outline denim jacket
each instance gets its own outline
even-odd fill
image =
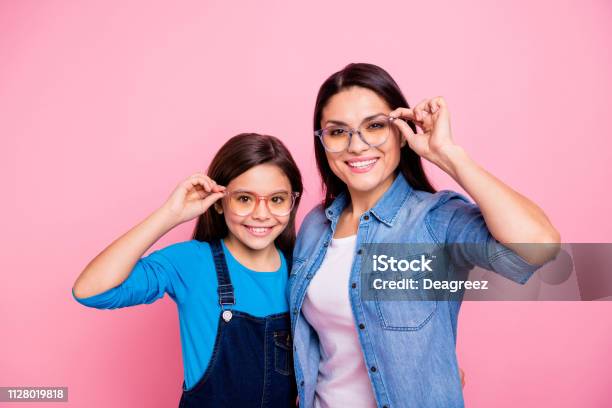
[[[523,285],[540,266],[531,264],[497,241],[489,232],[480,209],[463,195],[449,190],[432,193],[413,189],[400,172],[390,187],[373,207],[360,217],[350,277],[344,289],[348,291],[362,353],[377,403],[379,407],[464,407],[456,353],[457,320],[461,301],[451,300],[421,302],[365,300],[360,295],[360,261],[363,245],[370,243],[481,243],[468,247],[471,251],[461,251],[451,254],[452,267],[468,270],[478,266],[498,273]],[[310,282],[320,267],[342,211],[348,203],[347,193],[341,193],[326,210],[320,204],[305,217],[297,238],[287,290],[291,314],[291,325],[294,342],[294,363],[301,407],[312,407],[317,381],[320,353],[318,335],[305,318],[301,309]]]

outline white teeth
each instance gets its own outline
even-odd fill
[[[266,232],[269,228],[267,227],[247,227],[251,230],[256,233],[262,233]]]
[[[348,162],[348,165],[352,167],[361,168],[367,167],[368,166],[376,162],[378,160],[376,159],[371,159],[373,160],[362,161],[352,162]]]

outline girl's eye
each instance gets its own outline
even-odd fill
[[[247,195],[241,195],[237,197],[237,200],[240,202],[246,203],[250,201],[251,199],[251,197]]]
[[[271,198],[271,202],[274,204],[282,204],[285,200],[286,199],[282,196],[274,196]]]

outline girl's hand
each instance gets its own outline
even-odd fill
[[[400,130],[403,136],[406,140],[410,148],[415,151],[418,155],[439,166],[441,166],[444,159],[445,150],[456,146],[452,139],[449,112],[445,100],[441,97],[436,97],[429,100],[425,99],[412,108],[397,108],[389,114],[393,121]],[[412,122],[422,129],[423,133],[414,133],[410,127],[403,120],[394,120],[398,118],[406,119]]]
[[[194,174],[183,181],[179,184],[161,208],[172,217],[172,222],[175,226],[192,219],[202,214],[216,201],[224,196],[226,187],[217,185],[216,182],[204,174],[200,172]]]

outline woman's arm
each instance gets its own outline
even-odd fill
[[[401,131],[409,145],[416,153],[435,164],[452,177],[474,200],[480,209],[492,236],[532,264],[542,264],[556,256],[560,246],[560,235],[543,212],[536,204],[512,189],[474,162],[461,147],[452,142],[449,113],[445,101],[441,96],[423,101],[411,109],[399,108],[389,114],[392,118],[403,117],[417,124],[425,132],[415,134],[404,121],[394,120]],[[519,245],[524,243],[547,244],[551,245]]]
[[[202,173],[196,173],[179,184],[164,205],[150,215],[144,220],[117,239],[93,259],[80,274],[73,286],[73,292],[76,298],[90,297],[106,291],[123,283],[129,276],[136,263],[149,248],[162,236],[176,226],[203,213],[217,200],[223,196],[224,187],[218,185]]]
[[[491,235],[500,242],[512,249],[530,263],[535,264],[542,264],[556,255],[560,239],[560,235],[542,210],[534,203],[502,182],[472,160],[460,146],[455,145],[445,147],[440,153],[440,167],[450,175],[475,201],[482,213]],[[554,244],[552,245],[512,245],[517,243]]]

